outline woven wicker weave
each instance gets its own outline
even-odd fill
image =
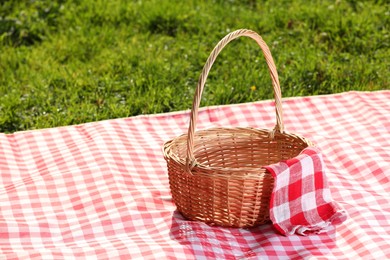
[[[165,143],[163,148],[164,156],[167,162],[170,187],[174,201],[179,211],[188,219],[202,221],[208,224],[232,227],[250,227],[265,223],[269,220],[269,205],[270,197],[273,187],[273,176],[261,167],[297,156],[303,149],[313,144],[308,139],[284,131],[280,88],[277,71],[269,49],[261,37],[255,32],[244,29],[230,33],[221,40],[214,49],[207,60],[199,79],[193,103],[188,133],[175,138]],[[276,125],[274,129],[234,128],[214,128],[195,132],[199,105],[203,89],[210,69],[220,51],[231,41],[241,36],[246,36],[255,40],[262,50],[268,66],[272,81],[274,91],[276,118]]]

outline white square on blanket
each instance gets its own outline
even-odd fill
[[[275,218],[275,222],[273,223],[280,223],[290,218],[290,210],[289,206],[290,206],[288,202],[285,203],[278,206],[273,207],[272,211],[273,211],[274,214],[273,214]]]
[[[276,180],[276,184],[275,184],[278,189],[288,186],[290,183],[290,172],[289,168],[286,168],[285,170],[278,175]]]
[[[316,198],[315,192],[310,192],[302,195],[301,199],[302,209],[304,211],[308,211],[316,208],[317,207]]]
[[[300,161],[302,168],[302,179],[306,177],[314,174],[313,160],[312,159],[310,156],[307,156],[301,159],[303,160]]]

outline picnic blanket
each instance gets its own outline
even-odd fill
[[[333,199],[343,207],[348,215],[346,221],[324,233],[307,236],[282,236],[269,224],[247,229],[212,227],[200,222],[186,220],[177,212],[170,193],[166,165],[161,149],[164,142],[186,132],[189,120],[188,111],[154,115],[148,115],[89,123],[80,125],[14,133],[8,135],[0,134],[0,259],[226,259],[385,259],[390,257],[390,91],[372,92],[349,92],[335,95],[289,98],[283,100],[284,115],[286,130],[300,134],[315,142],[321,149],[329,186]],[[198,119],[198,129],[220,126],[249,126],[259,128],[272,128],[275,122],[273,100],[260,102],[201,108]]]

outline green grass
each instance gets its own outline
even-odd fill
[[[221,0],[207,1],[155,0],[145,1],[103,0],[22,0],[18,1],[3,1],[0,5],[0,132],[11,132],[75,124],[106,119],[181,110],[190,108],[198,77],[209,54],[217,42],[230,31],[241,28],[249,28],[260,33],[271,49],[279,72],[283,96],[297,96],[336,93],[351,90],[377,90],[390,88],[390,7],[387,1],[308,1],[304,0],[290,1]],[[201,106],[245,102],[272,98],[271,83],[264,60],[255,42],[246,38],[241,38],[228,45],[218,58],[210,73]]]

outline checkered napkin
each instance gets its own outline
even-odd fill
[[[303,150],[297,157],[265,167],[268,171],[270,171],[275,179],[275,185],[271,196],[270,209],[270,217],[275,228],[283,235],[291,235],[295,233],[301,235],[307,235],[311,233],[320,233],[325,232],[329,229],[331,224],[341,224],[346,218],[346,213],[332,200],[325,173],[323,170],[323,160],[319,148],[311,147]]]

